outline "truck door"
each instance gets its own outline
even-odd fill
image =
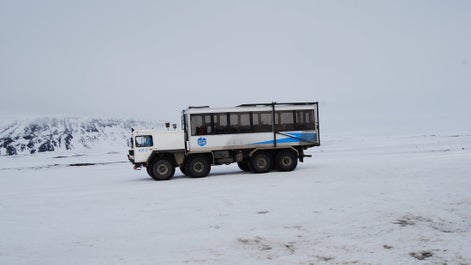
[[[134,156],[136,162],[146,162],[151,154],[152,152],[152,148],[154,144],[154,140],[152,136],[153,135],[137,135],[134,140],[135,146],[134,150],[135,150]]]

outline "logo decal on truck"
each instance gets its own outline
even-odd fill
[[[198,145],[201,146],[205,146],[207,143],[207,141],[205,137],[202,137],[198,138]]]

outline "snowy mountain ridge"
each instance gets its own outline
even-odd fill
[[[98,148],[106,149],[121,146],[125,149],[126,143],[126,139],[130,137],[131,128],[148,128],[163,129],[164,125],[160,122],[155,122],[119,119],[87,118],[81,117],[40,117],[36,118],[27,118],[14,120],[0,124],[0,156],[22,155],[46,152],[72,150],[84,150]]]

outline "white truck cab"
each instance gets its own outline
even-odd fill
[[[176,152],[185,152],[185,147],[184,132],[180,130],[181,131],[161,131],[146,129],[142,130],[134,130],[132,133],[132,144],[133,156],[133,160],[135,164],[146,164],[153,152]]]

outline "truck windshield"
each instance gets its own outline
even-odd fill
[[[153,140],[151,135],[145,135],[141,136],[136,136],[135,139],[136,147],[148,147],[153,146]]]

